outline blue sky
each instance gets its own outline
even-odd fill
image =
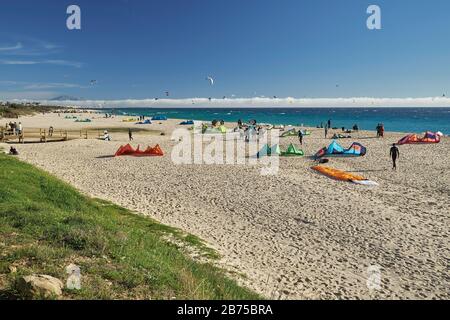
[[[17,98],[44,99],[64,94],[89,99],[138,99],[162,97],[167,90],[172,98],[237,96],[242,97],[262,96],[295,97],[423,97],[440,96],[450,90],[450,0],[400,0],[390,1],[340,0],[150,0],[71,1],[57,0],[2,0],[0,7],[0,100]],[[71,4],[80,5],[82,13],[82,31],[69,31],[66,27],[66,8]],[[366,28],[367,7],[372,4],[380,5],[382,12],[382,30],[371,31]],[[209,74],[216,79],[214,86],[210,86],[205,79]],[[94,85],[89,85],[92,79],[99,81]]]

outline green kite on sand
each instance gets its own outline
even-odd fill
[[[273,147],[269,147],[267,144],[263,146],[263,147],[257,154],[257,158],[260,158],[264,156],[280,155],[281,153],[279,145],[274,145]]]
[[[285,152],[281,152],[281,156],[304,156],[304,154],[303,150],[299,149],[298,149],[292,144],[291,143]]]

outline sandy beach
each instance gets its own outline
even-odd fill
[[[280,171],[276,176],[261,176],[259,165],[175,165],[170,158],[171,150],[177,143],[171,140],[171,132],[178,127],[179,120],[170,120],[142,126],[157,133],[136,132],[132,144],[144,146],[159,144],[166,153],[164,157],[111,157],[121,145],[128,143],[128,133],[112,132],[113,142],[94,139],[75,139],[63,142],[24,144],[16,144],[22,159],[57,176],[87,194],[110,201],[200,237],[221,254],[221,266],[235,273],[234,277],[242,284],[269,298],[280,299],[426,299],[450,298],[449,250],[450,166],[450,138],[444,137],[440,144],[400,146],[399,171],[392,171],[388,147],[406,134],[387,132],[383,139],[376,139],[374,131],[353,133],[351,138],[338,141],[347,148],[354,140],[368,147],[366,157],[332,159],[329,164],[334,168],[360,174],[378,183],[378,187],[368,187],[332,180],[311,170],[314,161],[309,157],[333,140],[324,138],[322,129],[312,128],[312,135],[305,137],[303,149],[307,156],[299,158],[280,158]],[[105,119],[98,114],[91,123],[77,123],[54,114],[20,118],[24,129],[53,127],[57,130],[78,130],[92,128],[139,127],[131,123],[122,122],[123,117]],[[380,266],[382,288],[370,289],[367,285],[369,266]],[[282,150],[292,143],[299,145],[296,137],[280,139]],[[0,144],[5,149],[10,147],[5,144]]]

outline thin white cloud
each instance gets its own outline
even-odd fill
[[[38,90],[38,91],[42,90],[55,89],[85,89],[90,88],[89,86],[72,83],[45,82],[28,82],[20,81],[4,80],[0,80],[0,87],[14,88],[12,90],[19,92],[20,90],[23,91]]]
[[[0,46],[0,52],[8,51],[12,51],[22,49],[23,47],[22,43],[18,42],[16,45],[12,46]]]
[[[13,81],[7,80],[2,80],[1,82],[0,80],[0,85],[3,86],[13,86],[22,84],[22,82]]]
[[[40,102],[56,105],[77,105],[83,107],[125,108],[127,107],[140,108],[246,108],[284,108],[333,107],[337,108],[348,107],[371,108],[372,107],[450,107],[450,98],[444,97],[402,98],[373,98],[367,97],[345,98],[317,98],[301,99],[288,97],[275,99],[255,97],[255,98],[217,99],[200,98],[178,99],[145,99],[139,100],[135,99],[115,100],[94,100],[72,101],[42,101]]]
[[[46,64],[51,64],[55,65],[68,66],[77,68],[81,68],[83,65],[83,63],[79,62],[70,61],[64,60],[46,60],[41,63]]]
[[[22,36],[18,39],[11,39],[17,43],[13,45],[0,44],[0,54],[4,55],[15,56],[42,56],[60,53],[63,48],[63,46],[52,43],[38,39],[27,37]]]
[[[65,60],[0,60],[0,64],[7,65],[35,65],[42,64],[55,65],[73,67],[77,68],[81,68],[84,64],[80,62],[69,61]]]
[[[33,65],[38,64],[38,62],[29,60],[1,60],[0,63],[6,65]]]
[[[66,83],[35,83],[31,84],[27,84],[24,88],[28,90],[33,90],[50,89],[63,88],[61,89],[68,88],[87,88],[86,86],[82,86],[78,84]]]

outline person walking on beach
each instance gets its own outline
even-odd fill
[[[328,132],[328,126],[326,125],[324,129],[325,137],[326,138],[327,138]]]
[[[393,162],[393,170],[397,170],[396,161],[399,157],[399,150],[395,143],[394,143],[391,148],[390,151],[390,156]]]
[[[300,145],[303,145],[303,131],[301,130],[298,131],[298,136]]]
[[[132,131],[130,127],[129,129],[129,133],[128,131],[129,137],[129,141],[132,141],[133,140]]]

